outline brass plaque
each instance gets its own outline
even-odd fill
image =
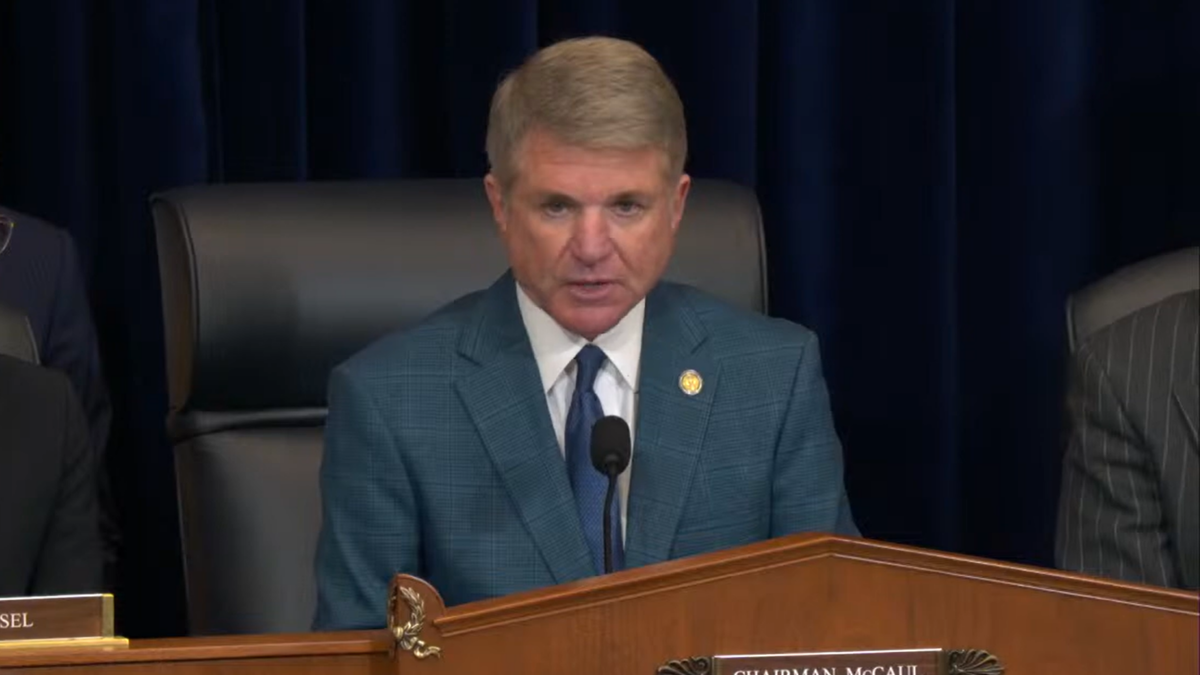
[[[912,650],[825,652],[699,657],[669,662],[658,669],[658,675],[1002,675],[1004,671],[998,660],[988,653],[977,650],[914,649]]]
[[[128,643],[122,639],[114,637],[114,609],[113,596],[108,594],[0,598],[0,647],[26,647],[39,643],[86,642],[92,644]]]

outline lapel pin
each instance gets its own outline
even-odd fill
[[[703,381],[699,373],[691,368],[683,372],[679,379],[679,386],[682,391],[689,396],[693,396],[697,394],[701,391],[703,385]]]

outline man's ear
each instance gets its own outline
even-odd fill
[[[691,180],[689,174],[682,174],[672,196],[673,206],[673,212],[672,229],[677,230],[685,209],[687,197],[690,190]]]
[[[505,193],[498,179],[492,173],[488,173],[484,178],[484,184],[487,195],[492,211],[493,217],[502,235],[507,231],[507,214],[505,201]]]

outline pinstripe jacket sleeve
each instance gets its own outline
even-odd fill
[[[1186,409],[1195,405],[1197,346],[1197,293],[1177,295],[1122,319],[1096,333],[1080,346],[1074,358],[1069,403],[1073,429],[1064,463],[1056,548],[1057,565],[1065,569],[1139,583],[1173,587],[1197,587],[1197,520],[1200,465],[1195,436],[1196,411]]]

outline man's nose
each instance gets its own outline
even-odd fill
[[[583,210],[576,226],[572,242],[573,251],[576,257],[584,264],[596,264],[611,254],[613,247],[608,224],[603,209],[590,207]]]

